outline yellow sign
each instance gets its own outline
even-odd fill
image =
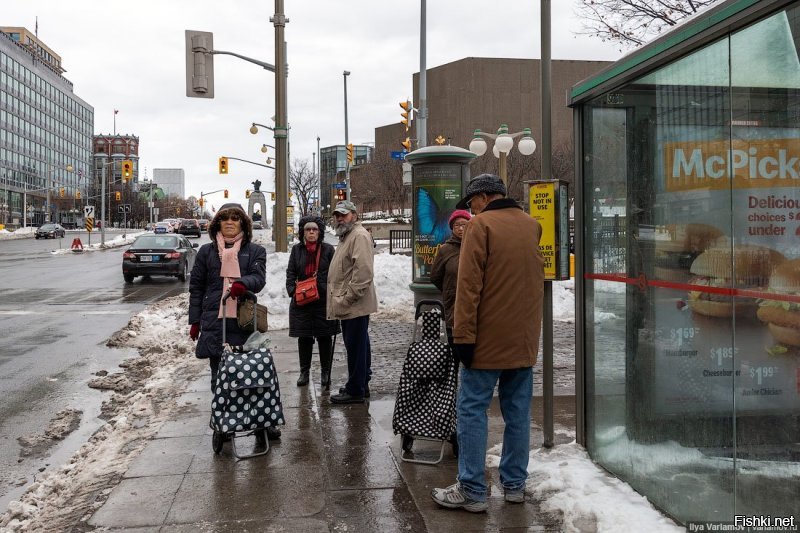
[[[531,216],[538,221],[542,228],[542,234],[539,247],[544,260],[544,267],[545,279],[556,279],[556,199],[555,182],[533,183],[529,190],[529,208]]]
[[[94,223],[94,219],[92,218],[88,218],[88,216],[85,220],[85,227],[86,231],[91,232],[92,232]]]
[[[664,169],[667,192],[675,192],[702,189],[722,190],[731,188],[738,189],[777,187],[792,187],[800,184],[800,139],[788,138],[762,140],[705,141],[673,142],[664,144]]]

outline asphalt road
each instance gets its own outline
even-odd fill
[[[188,284],[168,277],[139,278],[132,284],[125,284],[121,271],[122,253],[126,247],[81,253],[53,254],[53,250],[69,248],[73,238],[80,237],[84,244],[88,241],[86,232],[68,232],[65,239],[45,240],[28,239],[0,241],[0,396],[3,400],[0,404],[0,509],[5,509],[9,501],[18,497],[39,471],[48,466],[62,464],[102,424],[98,417],[101,401],[111,394],[87,388],[87,381],[99,370],[114,371],[121,360],[136,354],[106,348],[105,341],[148,304],[185,292]],[[31,456],[22,455],[28,451],[19,443],[19,437],[42,434],[56,413],[70,408],[82,411],[79,427],[65,438]],[[99,243],[99,233],[93,232],[92,243]],[[206,243],[209,237],[205,236],[192,242]],[[121,233],[108,231],[107,240]]]

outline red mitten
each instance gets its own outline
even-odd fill
[[[190,332],[189,334],[192,341],[196,341],[198,339],[200,332],[200,325],[199,323],[195,323],[190,325]]]
[[[235,298],[242,296],[247,292],[247,288],[242,282],[236,281],[231,284],[230,289],[230,297]]]

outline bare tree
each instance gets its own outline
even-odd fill
[[[309,214],[310,201],[315,195],[316,190],[318,186],[318,181],[317,177],[310,167],[309,159],[299,159],[295,158],[289,170],[290,190],[297,196],[300,207],[301,216],[305,216]]]
[[[354,193],[364,204],[369,206],[369,211],[379,211],[392,212],[398,208],[402,214],[406,200],[406,189],[402,183],[402,163],[386,156],[377,156],[360,170],[360,174],[356,184],[354,184]]]
[[[609,41],[617,43],[623,48],[637,47],[677,24],[683,19],[705,9],[720,0],[579,0],[576,13],[583,23],[583,28],[578,34],[598,37],[603,41]]]

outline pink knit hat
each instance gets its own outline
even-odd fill
[[[464,210],[455,210],[449,218],[448,223],[451,230],[452,230],[454,221],[459,218],[462,218],[467,220],[471,220],[471,215],[468,211]]]

